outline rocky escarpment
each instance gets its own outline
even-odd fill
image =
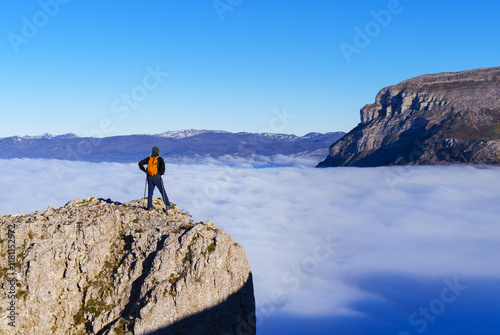
[[[145,211],[138,200],[124,204],[102,199],[73,200],[61,208],[52,208],[27,215],[1,215],[0,272],[2,283],[0,290],[0,334],[255,334],[255,306],[251,273],[244,248],[209,221],[195,223],[176,206],[168,215],[159,210]]]
[[[453,163],[500,164],[500,67],[452,73],[444,73],[420,76],[383,89],[377,94],[375,103],[367,105],[361,109],[361,123],[342,138],[330,146],[329,155],[318,167],[337,166],[371,166],[417,164],[442,164]]]

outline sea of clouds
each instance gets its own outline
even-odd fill
[[[442,166],[314,169],[315,160],[277,156],[271,158],[237,159],[229,157],[208,160],[201,164],[168,164],[164,181],[170,200],[191,213],[196,221],[210,219],[245,247],[253,273],[257,308],[258,334],[382,334],[386,335],[431,334],[498,334],[500,322],[500,168],[483,166]],[[0,214],[27,213],[44,209],[51,204],[59,208],[72,199],[93,196],[124,202],[143,197],[145,175],[133,164],[72,162],[52,160],[13,159],[0,161]]]

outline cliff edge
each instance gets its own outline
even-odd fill
[[[243,247],[209,221],[195,223],[176,206],[166,215],[160,210],[144,211],[140,200],[123,203],[89,197],[84,200],[77,199],[58,209],[51,206],[46,210],[26,215],[1,215],[0,272],[2,283],[0,290],[0,333],[5,334],[255,334],[255,305],[251,270]]]
[[[469,163],[500,165],[500,67],[496,67],[459,72],[423,75],[383,89],[377,94],[375,103],[367,105],[361,109],[361,123],[342,138],[330,146],[328,157],[317,167],[346,166],[358,166],[363,167],[388,165]]]

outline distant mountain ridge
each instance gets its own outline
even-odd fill
[[[172,138],[178,139],[183,138],[190,137],[206,133],[211,133],[215,134],[220,133],[230,133],[230,132],[222,130],[208,130],[204,129],[202,130],[192,129],[188,129],[186,130],[168,131],[163,133],[157,134],[156,135],[158,136]]]
[[[161,155],[173,161],[188,158],[215,158],[226,155],[245,158],[259,156],[287,155],[317,158],[324,157],[330,144],[342,137],[346,133],[340,132],[332,132],[324,134],[314,132],[301,136],[290,134],[252,133],[242,132],[236,133],[220,130],[205,130],[187,129],[189,130],[170,131],[153,135],[143,134],[106,137],[102,138],[80,137],[71,133],[60,135],[43,134],[38,136],[16,136],[0,138],[0,159],[23,158],[35,158],[98,162],[135,162],[147,156],[153,146],[158,146],[161,151]]]
[[[80,137],[73,133],[69,133],[60,135],[53,135],[49,133],[44,133],[44,134],[33,136],[26,135],[24,136],[13,136],[9,138],[20,139],[42,139],[61,138],[76,138]]]

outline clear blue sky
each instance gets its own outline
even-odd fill
[[[75,133],[81,135],[107,136],[140,133],[152,133],[191,128],[257,132],[263,130],[303,135],[309,132],[348,131],[359,123],[359,108],[372,101],[381,88],[421,74],[499,66],[500,3],[496,1],[433,1],[417,0],[331,1],[265,0],[129,1],[64,0],[14,1],[4,1],[0,19],[0,82],[2,94],[0,136]],[[341,49],[342,42],[358,49],[347,56]],[[356,28],[369,33],[369,41],[357,35]],[[381,13],[377,23],[371,12]],[[291,115],[282,119],[276,116],[281,113]]]

